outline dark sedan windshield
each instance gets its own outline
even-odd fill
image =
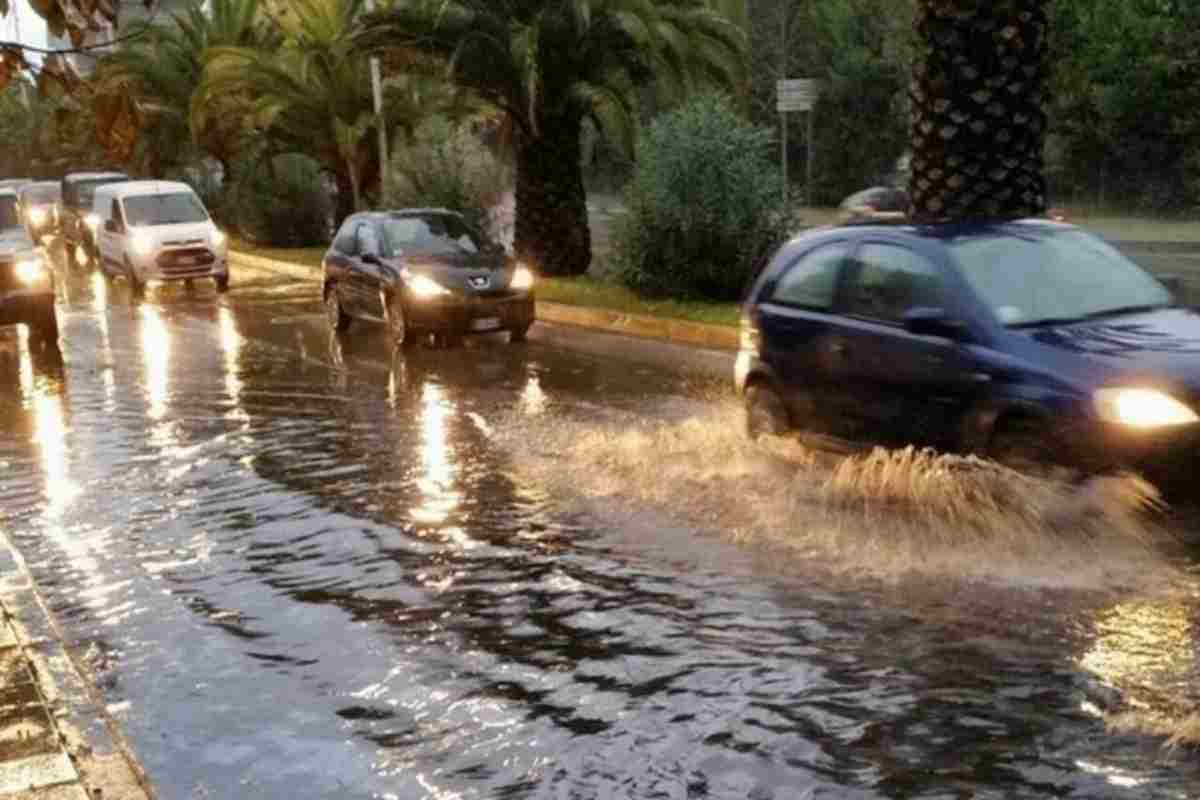
[[[67,183],[63,190],[63,200],[65,205],[81,209],[90,209],[96,189],[100,186],[127,180],[123,178],[109,177]]]
[[[134,226],[148,226],[204,222],[209,219],[207,213],[196,196],[188,192],[179,192],[170,194],[161,194],[126,197],[123,201],[127,224]]]
[[[1170,305],[1173,297],[1166,288],[1137,265],[1097,237],[1080,230],[1044,229],[970,236],[952,240],[948,244],[967,281],[1003,324],[1012,327],[1029,326],[1052,321],[1066,322],[1128,310]]]
[[[479,253],[486,245],[458,216],[443,214],[418,216],[400,216],[387,218],[382,225],[388,257],[397,257],[409,254],[450,255]]]

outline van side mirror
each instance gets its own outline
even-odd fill
[[[943,308],[919,307],[908,310],[903,317],[903,325],[906,331],[915,335],[924,336],[933,336],[956,340],[960,340],[966,337],[966,327],[959,321],[950,317]]]
[[[1180,300],[1185,288],[1182,276],[1174,274],[1160,276],[1159,280],[1163,285],[1172,295],[1175,300]]]

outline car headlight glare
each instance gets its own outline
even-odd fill
[[[1094,396],[1094,404],[1099,417],[1107,422],[1120,424],[1132,428],[1147,429],[1181,425],[1198,422],[1200,418],[1191,408],[1165,393],[1154,389],[1121,387],[1098,390]]]
[[[136,231],[132,233],[130,240],[130,247],[134,254],[138,256],[145,256],[150,254],[154,246],[154,240],[150,235],[144,232]]]
[[[447,289],[429,277],[413,273],[407,269],[402,273],[408,289],[413,296],[420,299],[428,299],[449,294]]]
[[[15,275],[21,282],[30,285],[36,284],[45,280],[46,276],[46,271],[43,263],[40,258],[26,258],[17,262],[15,266]]]
[[[531,270],[522,265],[516,268],[510,283],[510,288],[514,290],[527,290],[532,288],[534,284],[534,276]]]
[[[211,237],[211,243],[214,248],[221,248],[226,244],[227,238],[225,233],[218,229],[214,228]]]
[[[45,209],[39,208],[32,208],[29,213],[30,223],[36,226],[42,225],[46,221],[47,215]]]
[[[100,223],[100,216],[94,213],[89,213],[84,218],[85,225],[94,233],[98,230]]]

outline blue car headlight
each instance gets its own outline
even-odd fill
[[[1095,391],[1093,398],[1094,407],[1101,420],[1137,429],[1154,429],[1188,424],[1200,421],[1194,410],[1170,395],[1159,390],[1137,387],[1112,387]]]

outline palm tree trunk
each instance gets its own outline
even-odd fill
[[[915,217],[924,221],[1023,217],[1043,214],[1046,204],[1043,147],[1046,128],[1045,87],[1048,0],[919,0],[916,24],[918,47],[911,92],[913,106],[911,195]]]
[[[333,173],[336,187],[335,208],[335,227],[340,227],[343,222],[356,211],[356,204],[355,189],[349,174],[340,171]]]
[[[514,244],[517,255],[545,275],[579,275],[586,272],[591,262],[591,247],[586,200],[580,157],[582,125],[578,116],[542,120],[540,137],[534,138],[523,132],[518,135],[516,146],[516,214]]]

